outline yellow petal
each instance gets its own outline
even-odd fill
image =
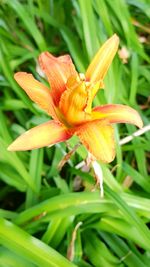
[[[128,106],[117,104],[107,104],[109,105],[100,106],[93,109],[92,115],[92,119],[102,119],[106,118],[110,123],[126,123],[133,124],[139,127],[140,128],[142,128],[143,124],[142,120],[137,111],[132,108]]]
[[[73,64],[71,59],[69,55],[59,56],[61,57],[55,57],[49,53],[48,52],[44,52],[40,55],[39,60],[39,62],[42,69],[45,73],[47,77],[50,84],[52,91],[51,89],[52,96],[56,105],[58,105],[60,98],[61,94],[65,91],[67,79],[71,76],[77,76],[78,75]]]
[[[115,155],[114,135],[114,131],[112,127],[106,123],[108,122],[106,121],[92,121],[86,123],[81,126],[76,128],[76,132],[75,133],[80,139],[83,144],[92,155],[96,157],[96,159],[97,159],[103,162],[110,162],[114,159]]]
[[[63,114],[68,124],[73,125],[81,123],[85,121],[89,116],[90,115],[85,112],[85,109],[87,105],[88,93],[85,82],[80,81],[80,82],[74,80],[74,77],[71,78],[73,79],[69,79],[67,83],[67,90],[62,94],[59,105],[60,110]],[[70,87],[70,88],[68,87],[69,85]]]
[[[54,104],[51,96],[50,89],[49,89],[44,85],[33,77],[33,75],[25,72],[19,72],[15,74],[14,77],[17,82],[28,95],[32,100],[36,103],[50,115],[54,118],[56,118],[56,116],[54,108]]]
[[[59,107],[60,110],[63,115],[68,123],[68,124],[73,125],[81,124],[82,123],[91,120],[92,104],[92,102],[97,92],[102,85],[103,87],[103,83],[102,81],[92,84],[88,82],[80,80],[74,76],[71,76],[67,81],[66,85],[66,89],[65,91],[60,98]]]
[[[119,39],[117,35],[115,33],[112,37],[107,40],[99,50],[93,59],[88,68],[86,72],[86,78],[87,80],[92,82],[96,82],[103,79],[106,74],[109,67],[117,51],[119,43]]]
[[[92,103],[94,99],[94,98],[99,90],[100,89],[104,88],[103,80],[102,82],[101,80],[95,83],[89,83],[89,86],[87,86],[87,92],[88,94],[86,106],[84,110],[86,111],[84,112],[91,113],[92,109]]]
[[[30,150],[47,146],[50,146],[59,142],[65,141],[66,140],[70,138],[71,136],[68,132],[67,128],[66,128],[62,125],[54,121],[50,121],[45,123],[31,129],[27,131],[16,139],[8,148],[9,151],[21,151]]]

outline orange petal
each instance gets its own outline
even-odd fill
[[[73,125],[81,123],[85,121],[90,116],[83,110],[85,109],[87,104],[88,94],[85,82],[79,81],[81,82],[76,81],[75,83],[74,78],[75,77],[73,77],[69,79],[66,86],[67,86],[67,90],[62,94],[59,105],[60,110],[63,114],[67,122],[71,125]],[[69,85],[70,87],[70,88],[68,87]]]
[[[110,123],[128,123],[133,124],[139,127],[140,128],[142,128],[143,124],[142,120],[137,111],[132,108],[128,106],[117,104],[107,104],[109,105],[100,106],[93,109],[92,115],[92,119],[102,119],[106,118]]]
[[[66,140],[70,138],[71,136],[68,132],[67,128],[66,128],[62,125],[54,121],[50,121],[45,123],[31,129],[27,131],[16,139],[8,148],[9,151],[21,151],[30,150],[47,146],[51,146],[59,142],[65,141]]]
[[[91,121],[93,122],[88,122],[77,128],[75,134],[79,137],[81,141],[93,156],[94,156],[99,160],[103,162],[110,162],[114,159],[115,155],[114,135],[114,131],[112,127],[113,126],[108,125],[106,121]]]
[[[23,89],[34,102],[36,103],[50,115],[54,118],[56,118],[54,107],[54,104],[51,96],[50,89],[49,89],[44,85],[40,82],[38,80],[34,79],[33,75],[25,72],[19,72],[15,74],[14,77],[17,82]]]
[[[119,39],[117,35],[115,33],[112,37],[107,40],[99,50],[93,59],[86,72],[86,78],[87,80],[92,82],[96,82],[103,79],[106,74],[109,67],[117,51],[119,43]]]
[[[65,84],[66,86],[67,79],[71,76],[77,76],[78,75],[73,64],[71,59],[69,55],[59,56],[61,57],[55,57],[51,55],[51,54],[47,52],[43,52],[40,56],[39,58],[39,62],[42,69],[45,73],[51,86],[52,91],[51,91],[55,104],[58,105],[61,94],[65,91],[66,87]]]

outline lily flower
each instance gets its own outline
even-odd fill
[[[137,111],[128,106],[117,104],[109,104],[92,108],[92,102],[98,90],[104,87],[103,80],[112,61],[117,51],[119,42],[118,36],[115,33],[111,38],[107,40],[99,50],[88,67],[85,74],[78,74],[69,55],[67,55],[56,57],[48,52],[44,52],[40,55],[39,60],[40,65],[47,78],[50,85],[50,89],[35,79],[31,74],[24,72],[17,72],[14,77],[18,84],[23,88],[30,98],[49,114],[53,119],[27,131],[15,140],[8,148],[9,151],[19,151],[30,150],[52,145],[69,139],[74,135],[78,136],[81,142],[96,159],[105,162],[110,162],[114,159],[115,155],[114,130],[111,124],[116,123],[130,123],[142,128],[142,121]]]

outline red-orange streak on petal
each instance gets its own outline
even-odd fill
[[[62,125],[54,121],[50,121],[35,127],[27,131],[16,139],[8,148],[9,151],[21,151],[30,150],[47,146],[50,146],[56,144],[56,143],[64,141],[70,138],[71,136],[68,132],[67,128],[66,128]]]
[[[142,128],[143,124],[143,123],[140,116],[136,110],[128,106],[117,104],[110,104],[106,105],[97,107],[94,108],[92,114],[92,119],[102,119],[106,118],[110,123],[126,123],[133,124],[139,127],[140,128]]]
[[[114,159],[115,155],[114,133],[113,127],[109,125],[108,126],[107,121],[91,121],[93,122],[88,122],[79,127],[76,128],[76,132],[75,133],[80,139],[83,144],[91,154],[97,158],[97,160],[99,160],[103,162],[110,162]]]
[[[50,89],[49,89],[44,85],[33,77],[33,75],[25,72],[19,72],[15,74],[14,77],[17,82],[28,95],[32,100],[36,103],[50,115],[55,119],[57,119],[54,108],[54,104],[51,96]]]
[[[116,53],[118,48],[119,40],[118,36],[115,33],[113,36],[106,41],[98,51],[97,53],[90,64],[86,72],[86,78],[87,80],[92,82],[96,82],[103,79],[106,74],[109,67]]]
[[[52,91],[51,89],[52,96],[56,105],[58,106],[61,94],[65,91],[67,79],[71,76],[77,76],[78,75],[73,64],[71,59],[69,55],[59,56],[61,57],[55,57],[51,55],[51,54],[47,52],[43,52],[40,56],[39,58],[39,62],[42,69],[45,73],[47,77],[50,84]]]

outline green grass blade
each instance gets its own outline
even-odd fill
[[[34,39],[38,46],[41,52],[42,51],[47,49],[47,47],[45,41],[42,35],[38,29],[33,19],[31,18],[29,14],[29,9],[28,11],[27,6],[23,5],[18,1],[16,0],[12,0],[14,1],[7,1],[8,5],[15,11],[22,20],[26,28],[31,35]]]
[[[32,263],[34,263],[38,265],[36,266],[49,267],[55,267],[59,266],[66,267],[73,267],[77,266],[70,262],[56,251],[45,244],[36,238],[30,235],[17,226],[16,226],[10,222],[2,219],[0,219],[0,243],[16,253],[18,253],[24,257]]]

